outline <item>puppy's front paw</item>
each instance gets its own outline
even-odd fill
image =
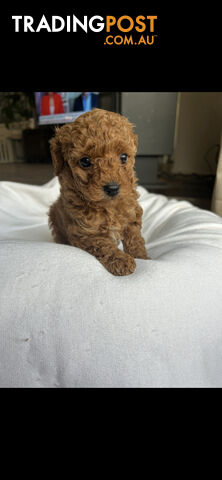
[[[145,259],[149,260],[151,259],[147,254],[146,252],[137,252],[134,254],[134,258],[141,259]]]
[[[108,263],[105,265],[108,271],[114,275],[119,276],[123,276],[128,275],[133,273],[136,267],[136,263],[134,259],[129,255],[122,252],[120,252],[120,253],[117,257],[110,259]]]

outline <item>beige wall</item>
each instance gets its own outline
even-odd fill
[[[210,174],[216,172],[215,156],[217,151],[216,145],[220,143],[220,139],[222,130],[222,92],[183,92],[179,94],[178,101],[177,123],[176,128],[174,153],[173,158],[174,160],[173,173],[183,173],[188,174],[192,173],[203,174]]]

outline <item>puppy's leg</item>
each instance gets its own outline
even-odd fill
[[[147,254],[145,246],[145,242],[142,236],[141,237],[141,232],[140,225],[135,224],[137,223],[133,223],[128,225],[128,227],[124,230],[122,244],[123,242],[124,251],[130,255],[135,258],[142,259],[149,259],[148,255]]]
[[[134,272],[136,265],[135,260],[128,254],[118,249],[116,243],[110,239],[105,237],[99,236],[88,236],[80,237],[73,235],[69,230],[68,236],[70,244],[86,251],[96,257],[104,266],[108,271],[114,275],[121,276],[128,275]]]
[[[68,240],[64,229],[62,224],[62,220],[56,203],[50,207],[49,214],[49,225],[55,242],[57,243],[64,244],[68,244]]]

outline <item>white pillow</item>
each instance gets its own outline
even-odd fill
[[[150,194],[139,186],[140,203],[143,208],[143,233],[152,261],[136,260],[137,266],[135,273],[126,277],[117,277],[110,275],[94,257],[74,247],[54,244],[48,228],[47,212],[50,204],[57,198],[60,189],[56,178],[43,187],[31,186],[6,182],[0,182],[0,387],[216,387],[222,387],[222,305],[221,296],[222,274],[222,219],[211,212],[198,209],[187,202],[169,201],[165,196]]]

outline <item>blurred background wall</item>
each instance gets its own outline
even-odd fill
[[[202,175],[215,174],[217,165],[218,154],[222,127],[222,92],[183,92],[178,94],[178,107],[173,158],[173,164],[172,173],[179,173],[190,174],[194,173]]]

